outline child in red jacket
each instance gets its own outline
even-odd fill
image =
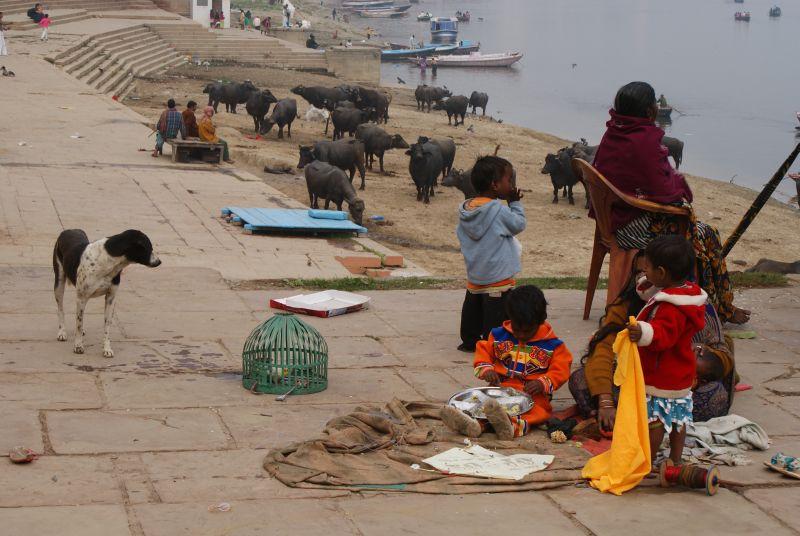
[[[477,437],[490,426],[500,438],[506,440],[524,435],[536,425],[546,421],[552,414],[551,400],[553,392],[568,380],[572,357],[565,344],[557,338],[551,326],[547,322],[546,301],[541,289],[528,285],[519,287],[510,292],[506,305],[506,313],[510,319],[491,331],[487,340],[477,342],[474,360],[475,375],[493,386],[510,387],[527,393],[533,398],[534,408],[521,415],[511,418],[495,399],[489,399],[482,407],[487,419],[478,420],[449,405],[442,408],[440,417],[448,427],[470,437]]]
[[[659,290],[648,301],[637,317],[637,323],[628,327],[631,341],[638,343],[645,385],[650,432],[651,460],[655,460],[665,433],[669,434],[671,460],[677,464],[681,461],[687,423],[692,423],[693,402],[691,389],[696,377],[697,358],[692,345],[692,337],[704,328],[707,294],[694,283],[687,281],[695,265],[693,246],[683,238],[675,235],[657,237],[646,247],[644,266],[647,280]]]

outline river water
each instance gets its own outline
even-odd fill
[[[489,113],[508,122],[571,139],[585,137],[594,144],[600,141],[615,92],[623,84],[633,80],[647,80],[683,114],[673,112],[673,122],[664,130],[685,142],[683,167],[686,172],[726,181],[760,190],[797,143],[795,111],[800,109],[800,68],[797,62],[800,3],[782,4],[782,18],[770,19],[767,12],[776,0],[748,0],[742,5],[729,0],[426,0],[412,7],[410,16],[402,19],[350,19],[359,27],[371,26],[381,33],[380,40],[407,43],[412,33],[426,42],[430,40],[429,23],[416,21],[416,13],[429,10],[435,16],[452,16],[456,10],[470,10],[473,21],[461,24],[459,38],[480,41],[482,52],[521,51],[525,57],[511,69],[439,69],[435,80],[429,70],[423,79],[412,65],[385,63],[382,70],[383,83],[396,84],[398,75],[412,88],[421,82],[447,86],[455,93],[469,95],[474,89],[489,93]],[[775,196],[785,201],[796,192],[793,182],[785,179]],[[750,23],[734,21],[734,12],[748,9],[753,15]]]

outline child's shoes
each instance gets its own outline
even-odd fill
[[[440,418],[448,428],[456,432],[471,438],[476,438],[480,436],[482,431],[480,423],[475,419],[458,409],[448,405],[444,405],[440,411]]]
[[[514,438],[514,426],[504,408],[494,399],[489,398],[482,406],[483,411],[487,419],[493,428],[499,439],[504,440],[510,440]]]

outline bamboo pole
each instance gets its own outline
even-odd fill
[[[766,203],[774,192],[778,185],[784,178],[788,170],[794,162],[800,152],[800,143],[799,143],[764,187],[758,196],[754,201],[733,232],[726,241],[723,247],[722,256],[726,257],[733,248]]]

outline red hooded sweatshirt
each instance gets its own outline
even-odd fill
[[[594,167],[610,181],[613,185],[626,194],[662,204],[676,203],[684,199],[691,202],[693,198],[691,190],[682,175],[673,169],[667,158],[668,150],[661,142],[665,132],[655,125],[651,119],[619,115],[612,108],[609,112],[611,119],[606,123],[607,129],[600,143],[594,159]],[[621,204],[614,207],[612,214],[612,230],[616,231],[643,213],[639,210],[625,204]],[[589,216],[594,217],[591,210]]]
[[[694,283],[686,282],[683,286],[663,289],[650,299],[639,314],[637,320],[642,330],[642,336],[638,344],[646,390],[647,394],[668,398],[679,398],[688,395],[696,375],[696,357],[692,347],[692,337],[705,327],[705,305],[708,295]]]

